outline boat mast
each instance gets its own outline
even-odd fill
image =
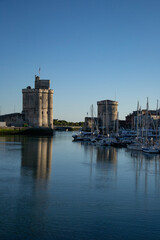
[[[104,135],[104,111],[103,113],[103,137]]]
[[[143,112],[141,107],[141,105],[139,109],[140,117],[140,126],[141,132],[140,130],[141,134],[142,140],[143,138],[144,124],[144,121]]]
[[[93,121],[93,103],[91,106],[91,133],[93,134],[94,127],[93,124],[94,126]]]
[[[158,100],[157,98],[157,102],[156,113],[156,140],[157,142],[157,138],[158,124]]]
[[[107,102],[106,100],[106,104],[105,108],[106,106],[105,114],[106,112],[106,117],[105,121],[106,125],[106,137],[108,135],[108,131],[107,120],[108,120],[107,117]]]
[[[137,141],[138,139],[138,130],[139,116],[139,102],[138,100],[137,107]]]
[[[118,137],[119,127],[119,112],[117,112],[117,116],[116,127],[116,134]]]
[[[148,98],[147,96],[147,100],[146,113],[146,142],[147,144],[148,136],[148,112],[149,106],[148,102]]]

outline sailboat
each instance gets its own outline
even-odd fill
[[[158,153],[159,153],[159,149],[157,148],[156,147],[156,146],[150,146],[146,147],[142,147],[142,151],[146,153],[152,153],[150,154],[155,153],[153,154]]]
[[[142,145],[139,141],[138,143],[139,132],[139,128],[138,130],[139,124],[139,102],[138,100],[137,107],[137,124],[136,129],[137,127],[137,134],[136,141],[135,142],[128,145],[127,146],[128,149],[133,150],[142,151]]]
[[[148,105],[149,107],[148,101],[148,97],[147,100],[147,105],[146,120],[146,144],[143,148],[142,146],[142,151],[146,153],[151,153],[151,154],[155,153],[159,153],[159,150],[157,146],[153,145],[149,145],[148,142],[148,107],[149,109]],[[158,105],[158,102],[157,103]]]

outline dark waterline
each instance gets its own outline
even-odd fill
[[[118,149],[111,147],[96,147],[81,143],[72,142],[72,133],[59,132],[53,138],[27,137],[0,137],[0,239],[18,240],[21,239],[31,240],[44,239],[63,239],[61,240],[84,239],[159,239],[160,233],[160,155],[148,155],[138,152],[132,152],[125,149]]]

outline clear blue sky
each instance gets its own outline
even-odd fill
[[[96,110],[96,101],[107,99],[116,100],[119,102],[119,110],[120,118],[124,119],[125,115],[136,109],[138,99],[142,108],[145,108],[147,96],[149,99],[150,108],[155,109],[157,99],[160,99],[160,0],[26,0],[0,0],[0,110],[1,114],[13,112],[21,112],[22,108],[22,96],[21,89],[29,85],[34,86],[34,75],[38,73],[39,66],[41,69],[40,78],[51,80],[51,87],[55,90],[54,99],[54,118],[78,121],[82,121],[90,109],[90,105],[93,104]]]

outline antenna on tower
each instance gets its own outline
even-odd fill
[[[40,75],[41,68],[39,66],[39,72],[38,70],[39,74]]]

